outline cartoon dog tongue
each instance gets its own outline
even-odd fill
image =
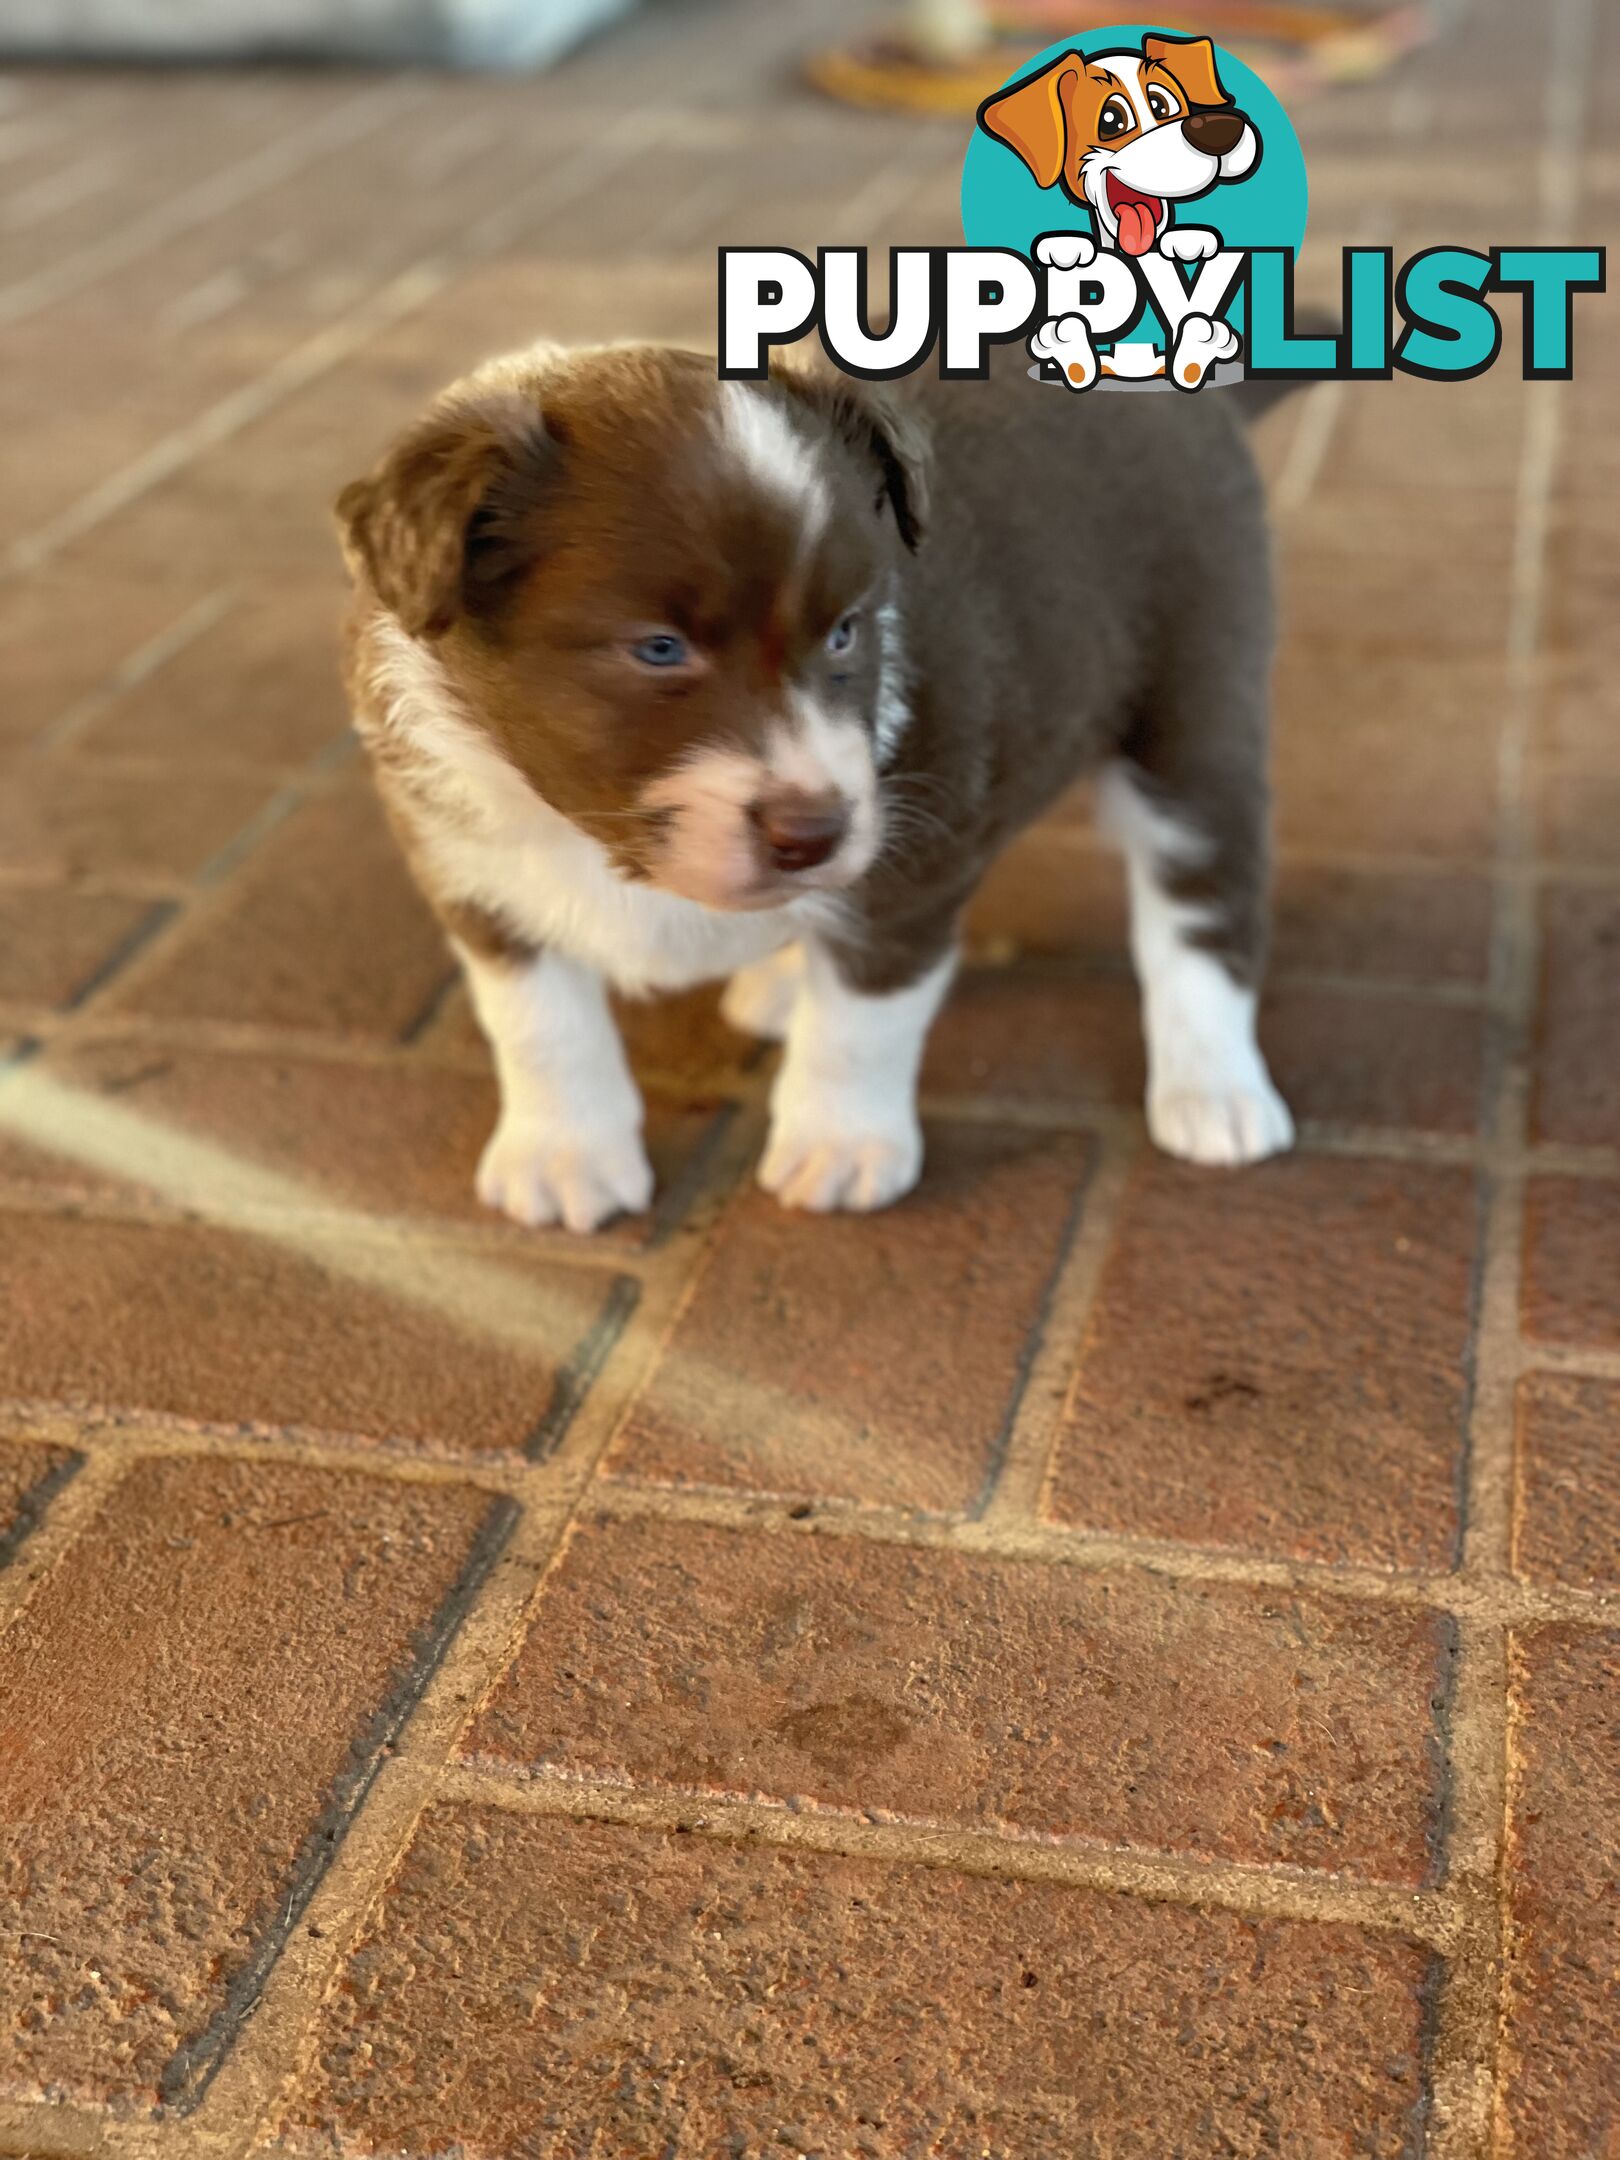
[[[1122,250],[1133,257],[1145,255],[1153,247],[1157,224],[1156,208],[1151,199],[1139,195],[1118,202],[1115,206],[1119,229],[1119,243]]]

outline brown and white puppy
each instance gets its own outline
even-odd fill
[[[1214,249],[1215,236],[1170,225],[1175,204],[1200,198],[1221,182],[1243,179],[1257,167],[1261,153],[1260,135],[1221,83],[1210,39],[1146,35],[1139,51],[1113,51],[1088,57],[1072,50],[984,101],[977,116],[984,130],[1016,153],[1043,189],[1058,185],[1073,203],[1090,210],[1101,243],[1137,257],[1153,249],[1191,261]]]
[[[764,383],[719,382],[711,358],[653,347],[571,352],[541,348],[486,367],[450,389],[337,506],[357,587],[348,653],[353,705],[395,827],[460,956],[499,1071],[503,1111],[478,1172],[480,1196],[522,1221],[587,1229],[650,1198],[639,1103],[607,1006],[606,985],[639,994],[730,976],[730,1016],[786,1042],[760,1180],[791,1207],[874,1209],[910,1189],[923,1157],[914,1088],[926,1032],[948,988],[961,914],[991,858],[1083,768],[1095,767],[1127,858],[1149,1059],[1149,1126],[1161,1146],[1197,1161],[1243,1163],[1289,1145],[1292,1127],[1255,1044],[1255,996],[1264,936],[1269,609],[1261,499],[1230,391],[1215,399],[1113,398],[1082,407],[1041,394],[1008,355],[989,381],[870,386],[790,365]]]

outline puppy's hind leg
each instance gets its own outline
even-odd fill
[[[1265,937],[1264,782],[1257,762],[1247,773],[1189,770],[1170,778],[1150,741],[1140,742],[1149,764],[1120,759],[1103,775],[1101,815],[1125,854],[1129,887],[1132,953],[1141,988],[1148,1069],[1147,1116],[1151,1138],[1168,1153],[1198,1163],[1235,1165],[1253,1162],[1290,1147],[1294,1136],[1292,1120],[1270,1077],[1256,1038],[1257,991]]]

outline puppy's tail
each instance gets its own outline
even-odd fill
[[[1231,386],[1230,393],[1244,419],[1252,423],[1292,394],[1310,387],[1310,379],[1246,379]],[[1319,313],[1305,311],[1295,321],[1295,334],[1302,337],[1337,335],[1338,326]]]

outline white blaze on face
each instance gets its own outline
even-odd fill
[[[644,791],[643,804],[664,814],[664,833],[651,867],[654,881],[667,890],[717,909],[766,904],[769,896],[759,894],[759,865],[748,809],[760,796],[764,772],[759,760],[740,751],[716,746],[695,752]]]
[[[723,450],[756,487],[796,511],[801,525],[800,553],[808,552],[825,529],[831,509],[831,493],[810,445],[796,433],[783,407],[760,389],[743,382],[728,382],[722,386],[721,431]]]
[[[653,880],[665,889],[718,909],[747,909],[780,905],[799,893],[840,890],[864,874],[878,851],[882,828],[870,738],[857,722],[830,717],[811,699],[790,690],[786,715],[768,731],[759,755],[719,746],[697,751],[645,791],[643,802],[665,814],[665,831],[652,865]],[[834,855],[825,863],[787,878],[771,872],[762,860],[751,809],[784,789],[846,804],[850,829]]]
[[[651,877],[663,888],[717,909],[751,909],[779,906],[802,893],[836,891],[864,873],[876,854],[881,830],[872,742],[862,723],[829,715],[809,695],[789,687],[779,717],[764,728],[754,750],[721,743],[694,751],[643,793],[644,806],[664,813],[664,831],[651,863]],[[754,386],[731,382],[721,386],[720,451],[753,487],[790,508],[798,521],[801,559],[821,537],[832,511],[832,492],[811,445],[799,436],[781,405]],[[849,831],[829,861],[790,876],[772,870],[762,857],[753,808],[793,791],[847,807]],[[901,716],[889,713],[897,733]]]

